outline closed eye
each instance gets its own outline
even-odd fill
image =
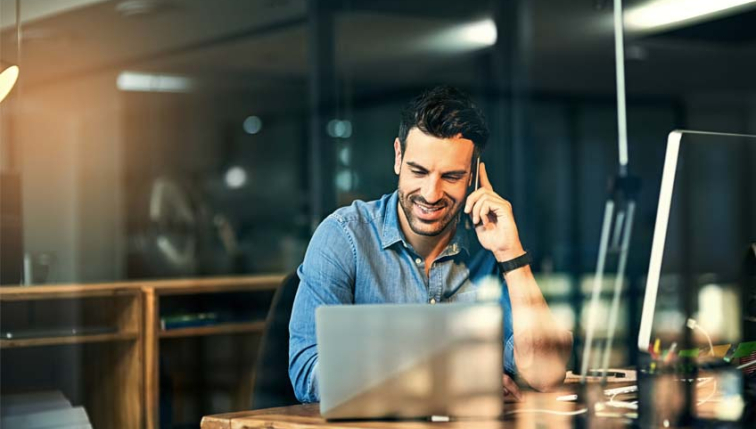
[[[446,180],[451,182],[455,182],[461,180],[464,176],[462,175],[454,174],[452,175],[443,175],[442,177]]]

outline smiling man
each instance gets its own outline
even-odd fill
[[[509,376],[515,373],[537,390],[550,390],[562,382],[572,345],[572,335],[555,322],[530,270],[529,258],[520,241],[510,203],[493,191],[484,163],[477,162],[489,136],[483,115],[467,96],[446,85],[425,92],[410,102],[402,112],[398,136],[394,142],[394,171],[399,177],[398,190],[372,202],[355,201],[351,206],[339,209],[324,220],[314,233],[298,273],[301,280],[294,304],[290,327],[289,373],[297,398],[303,402],[317,402],[319,398],[316,366],[318,361],[315,327],[315,310],[318,306],[337,304],[429,303],[474,301],[483,280],[492,276],[502,280],[502,304],[505,316],[504,336],[503,389],[505,396],[518,400],[521,392]],[[479,175],[478,190],[471,192]]]

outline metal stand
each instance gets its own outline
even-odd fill
[[[619,301],[622,291],[635,209],[635,199],[640,187],[639,179],[628,174],[627,134],[624,65],[624,41],[622,0],[614,0],[615,63],[616,69],[619,169],[618,174],[610,184],[609,193],[605,206],[596,272],[593,284],[586,337],[581,362],[581,384],[585,384],[592,353],[598,306],[604,275],[607,255],[617,255],[618,259],[616,278],[608,328],[608,338],[605,344],[600,366],[602,370],[602,384],[605,383],[611,348],[613,343],[619,309]]]

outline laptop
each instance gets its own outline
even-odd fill
[[[499,417],[503,410],[501,377],[503,369],[502,344],[502,311],[499,304],[447,304],[439,305],[417,304],[345,305],[319,307],[316,311],[316,330],[319,358],[317,370],[321,415],[327,419],[398,419],[440,416],[449,417]]]

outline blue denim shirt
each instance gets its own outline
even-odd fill
[[[435,260],[426,278],[425,262],[406,240],[401,230],[397,211],[398,195],[396,191],[372,202],[356,201],[350,206],[337,210],[321,223],[312,237],[303,262],[297,270],[300,281],[290,320],[289,375],[297,398],[303,402],[318,402],[319,398],[316,366],[318,360],[314,310],[321,305],[395,303],[430,303],[474,301],[482,279],[491,276],[501,283],[502,277],[492,253],[481,248],[473,231],[462,226],[467,222],[460,222],[454,236],[446,248]],[[511,306],[507,289],[502,285],[501,302],[503,310],[504,371],[515,373],[511,311]]]

